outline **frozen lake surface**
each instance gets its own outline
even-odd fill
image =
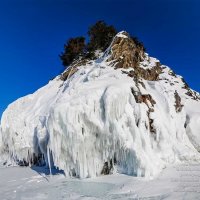
[[[48,170],[45,171],[43,168],[36,168],[32,169],[28,167],[16,167],[0,168],[0,200],[10,200],[14,199],[21,200],[28,200],[32,199],[37,200],[41,200],[45,199],[52,200],[72,199],[91,200],[103,199],[107,200],[114,199],[128,200],[144,199],[153,200],[170,199],[174,200],[185,199],[193,200],[194,199],[200,199],[200,165],[194,164],[186,164],[166,168],[160,175],[160,176],[153,180],[147,180],[143,178],[134,177],[120,174],[116,174],[87,179],[66,178],[62,173],[58,174],[54,173],[52,176],[48,175]]]

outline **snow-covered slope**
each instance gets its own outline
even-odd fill
[[[84,65],[69,68],[66,72],[68,77],[64,79],[60,75],[37,91],[35,93],[19,99],[10,105],[3,114],[1,122],[0,153],[7,160],[18,163],[23,161],[30,164],[46,162],[49,166],[55,166],[65,171],[66,175],[74,176],[83,178],[96,176],[114,171],[139,176],[153,177],[159,173],[165,166],[176,163],[191,161],[200,161],[200,113],[200,99],[199,94],[190,89],[180,76],[175,75],[171,69],[159,63],[157,59],[150,57],[145,53],[139,52],[142,58],[129,62],[132,57],[126,57],[135,47],[126,33],[120,32],[114,39],[111,45],[104,54],[97,60],[88,62]],[[126,43],[132,45],[128,53]],[[126,64],[130,62],[130,68]]]

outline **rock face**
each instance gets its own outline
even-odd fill
[[[67,176],[74,176],[84,178],[117,172],[137,176],[154,177],[166,166],[176,163],[192,161],[200,161],[200,123],[200,95],[192,90],[185,82],[168,67],[160,64],[158,60],[150,56],[137,46],[127,33],[121,31],[115,37],[106,52],[96,60],[92,60],[85,62],[78,60],[63,73],[32,94],[19,99],[8,106],[1,119],[0,150],[0,161],[3,157],[7,163],[11,161],[18,164],[28,165],[37,164],[45,164],[49,166],[55,166],[63,170]]]
[[[135,76],[137,78],[142,78],[146,80],[154,81],[158,79],[158,77],[162,70],[160,66],[161,66],[160,62],[156,62],[154,66],[150,69],[145,69],[140,66],[140,63],[145,60],[146,54],[145,56],[144,48],[142,45],[138,45],[129,35],[128,33],[123,31],[123,32],[118,33],[118,34],[114,39],[109,48],[109,51],[108,49],[106,53],[110,55],[107,61],[110,62],[110,66],[112,66],[116,69],[121,68],[125,69],[129,68],[133,68],[135,70],[130,71],[129,76],[131,77]]]
[[[181,103],[181,98],[177,92],[176,90],[174,94],[175,100],[175,104],[176,112],[181,112],[183,105]]]
[[[75,73],[78,71],[77,67],[76,66],[72,66],[70,67],[61,74],[60,79],[63,81],[65,81],[69,78]]]
[[[156,62],[154,66],[150,68],[146,69],[140,66],[140,63],[145,60],[146,55],[145,54],[143,45],[139,44],[136,43],[130,36],[127,32],[123,31],[116,35],[107,51],[106,50],[105,55],[109,57],[105,60],[108,62],[110,66],[114,67],[115,69],[124,68],[122,69],[134,68],[127,74],[131,77],[135,77],[136,79],[141,78],[151,81],[155,81],[158,79],[159,75],[162,71],[161,65],[160,62]],[[81,59],[73,62],[70,68],[68,68],[61,76],[61,80],[65,80],[71,76],[72,74],[76,72],[78,67],[82,65],[86,65],[86,63],[90,61],[87,59]]]
[[[132,67],[130,68],[134,68],[138,67],[139,63],[144,60],[144,49],[143,47],[136,44],[133,39],[132,40],[128,33],[123,31],[123,32],[118,33],[117,37],[115,37],[113,41],[109,50],[111,55],[108,60],[108,62],[111,61],[112,65],[116,68],[122,68],[126,69]]]

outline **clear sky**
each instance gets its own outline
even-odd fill
[[[33,92],[45,84],[52,78],[59,74],[64,69],[62,66],[58,56],[63,49],[63,45],[68,38],[76,36],[87,35],[87,27],[99,20],[104,20],[109,24],[114,25],[119,31],[124,30],[138,37],[144,44],[147,50],[150,55],[159,59],[162,64],[168,65],[178,74],[182,75],[193,89],[200,91],[200,14],[200,0],[120,0],[20,0],[0,0],[0,71],[1,75],[0,82],[0,116],[4,109],[13,101],[20,97]]]

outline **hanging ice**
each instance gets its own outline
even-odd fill
[[[156,175],[167,165],[179,162],[199,160],[200,140],[199,128],[200,124],[200,107],[199,94],[186,87],[181,77],[174,75],[168,67],[161,65],[158,77],[154,80],[155,74],[141,74],[142,73],[151,73],[151,68],[157,70],[158,60],[150,57],[146,54],[141,55],[143,60],[139,62],[138,68],[126,67],[130,59],[125,56],[119,57],[123,62],[115,60],[119,52],[111,46],[101,58],[95,61],[91,61],[83,66],[79,66],[64,82],[59,76],[37,91],[35,93],[19,99],[10,105],[3,114],[1,122],[0,149],[0,156],[15,162],[24,161],[30,164],[37,162],[44,162],[64,170],[66,175],[75,176],[83,178],[97,176],[108,171],[113,170],[131,175],[151,177]],[[121,31],[116,37],[114,43],[120,44],[119,40],[126,40],[130,38]],[[133,60],[132,65],[139,61]],[[134,76],[137,71],[138,77]],[[125,66],[121,69],[120,65]]]

